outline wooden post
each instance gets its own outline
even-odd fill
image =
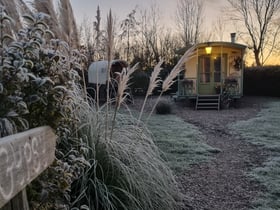
[[[0,209],[3,210],[29,210],[29,207],[26,192],[24,188],[22,191],[21,191],[15,196],[7,203]]]
[[[18,209],[25,210],[29,210],[25,191],[25,187],[40,174],[53,162],[55,155],[55,149],[56,137],[51,128],[47,126],[43,126],[29,130],[28,131],[5,137],[0,139],[0,210],[14,210]]]

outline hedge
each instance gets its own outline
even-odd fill
[[[245,69],[244,74],[244,95],[266,96],[280,97],[280,66],[267,66],[263,67],[249,67]]]

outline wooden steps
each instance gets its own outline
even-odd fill
[[[217,95],[197,95],[196,104],[196,110],[203,110],[214,109],[219,110],[220,108],[220,96],[219,94]]]

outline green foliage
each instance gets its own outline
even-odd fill
[[[156,106],[156,113],[158,114],[162,114],[162,115],[166,114],[170,114],[171,112],[171,105],[166,101],[160,101]]]
[[[7,37],[10,37],[10,40],[14,40],[11,36],[5,32],[4,28],[12,24],[12,20],[6,13],[4,9],[0,5],[0,102],[0,137],[6,136],[17,132],[17,130],[24,130],[28,128],[28,122],[20,116],[28,112],[26,103],[22,100],[21,88],[20,84],[21,80],[18,78],[17,71],[24,70],[22,67],[23,65],[23,61],[19,62],[19,61],[11,63],[13,61],[13,57],[6,57],[6,52],[8,53],[6,49],[9,42],[7,42]],[[19,60],[21,55],[18,55]]]
[[[256,198],[255,202],[254,202],[256,209],[280,209],[280,201],[279,197],[280,193],[280,166],[279,162],[280,152],[280,144],[279,140],[280,136],[279,129],[280,114],[279,116],[280,108],[280,102],[276,100],[275,102],[271,102],[259,113],[257,117],[246,121],[242,121],[231,125],[231,128],[242,135],[245,139],[254,144],[261,146],[270,151],[270,157],[264,165],[254,169],[248,175],[257,180],[266,187],[265,192]]]
[[[18,132],[41,125],[48,124],[55,128],[62,124],[61,121],[69,120],[65,113],[69,105],[67,101],[70,99],[66,97],[68,91],[74,83],[79,78],[77,72],[73,70],[76,67],[75,60],[70,60],[71,53],[66,44],[56,40],[49,39],[52,34],[43,22],[45,16],[42,14],[32,16],[25,16],[28,22],[25,28],[19,31],[14,41],[6,45],[2,39],[3,46],[2,50],[0,72],[0,83],[1,91],[0,93],[1,105],[0,113],[1,121],[9,122],[13,127],[10,133],[7,133],[7,126],[2,125],[1,136]],[[63,43],[64,53],[60,48]],[[63,56],[66,54],[68,57]]]
[[[265,67],[254,67],[246,68],[244,74],[244,94],[247,95],[271,96],[273,96],[280,97],[280,67],[278,66],[267,66]]]
[[[81,68],[82,56],[76,51],[70,50],[67,44],[58,40],[52,39],[52,34],[47,25],[43,22],[46,16],[40,13],[29,16],[24,16],[26,23],[25,27],[13,35],[13,41],[6,43],[6,36],[2,34],[1,38],[0,61],[1,59],[0,72],[0,137],[9,135],[35,127],[43,125],[49,125],[56,130],[57,135],[59,136],[56,153],[56,162],[28,187],[29,197],[32,198],[31,208],[38,209],[48,209],[52,208],[57,209],[59,205],[69,205],[70,201],[70,188],[73,180],[77,179],[82,169],[86,163],[83,158],[82,150],[83,146],[74,132],[80,119],[75,115],[76,103],[81,103],[85,100],[73,94],[79,81],[79,77],[76,70]],[[48,195],[43,198],[44,200],[40,194]],[[3,24],[3,17],[0,22]]]

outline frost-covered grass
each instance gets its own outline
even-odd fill
[[[153,134],[155,139],[155,143],[163,153],[163,158],[165,158],[171,168],[177,173],[182,171],[187,168],[190,164],[199,163],[197,162],[205,161],[211,157],[211,153],[219,152],[220,151],[203,143],[204,138],[203,134],[194,126],[185,122],[181,119],[173,115],[153,115],[150,119],[148,126],[150,130]]]
[[[280,209],[280,156],[278,152],[278,156],[273,157],[268,160],[264,165],[263,167],[259,167],[253,170],[250,174],[250,175],[256,179],[261,183],[267,188],[267,192],[266,192],[254,201],[255,209],[262,210],[272,210]]]
[[[266,191],[255,200],[254,204],[256,209],[266,210],[275,209],[280,209],[280,100],[276,100],[275,102],[271,102],[267,104],[267,107],[262,110],[256,117],[246,121],[242,121],[231,125],[231,129],[232,128],[251,143],[262,146],[266,149],[271,151],[270,156],[266,162],[260,167],[256,168],[249,173],[249,177],[250,176],[257,180],[266,187]]]
[[[258,114],[256,118],[253,118],[246,121],[241,121],[235,124],[231,125],[232,128],[239,132],[244,138],[249,140],[250,142],[254,144],[263,146],[273,151],[280,151],[280,140],[279,142],[280,136],[280,100],[278,101],[269,103],[267,108],[265,108]]]

